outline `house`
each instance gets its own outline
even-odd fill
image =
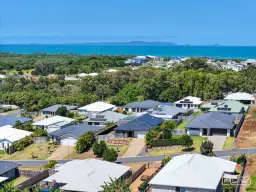
[[[18,121],[23,124],[33,121],[32,120],[31,118],[19,117],[17,117],[9,115],[7,116],[1,116],[0,119],[0,127],[3,126],[8,125],[15,126],[17,121]]]
[[[195,109],[199,108],[203,101],[200,98],[196,97],[195,97],[190,96],[186,97],[180,100],[175,102],[175,106],[178,107],[186,109]]]
[[[26,131],[20,129],[12,128],[12,126],[8,125],[0,127],[0,150],[3,150],[9,148],[12,144],[21,139],[32,134],[32,132]]]
[[[89,125],[101,126],[104,127],[106,122],[109,122],[116,123],[121,120],[125,118],[126,117],[128,116],[120,113],[119,113],[111,111],[106,111],[104,112],[103,112],[99,114],[95,115],[90,118],[86,119],[85,122]]]
[[[115,106],[116,105],[109,104],[104,102],[98,101],[99,102],[92,103],[88,105],[78,108],[78,113],[81,115],[86,115],[84,116],[92,117],[94,115],[107,111],[112,111]]]
[[[202,114],[198,116],[187,124],[185,128],[187,129],[187,134],[190,135],[208,136],[211,135],[222,135],[229,136],[233,135],[233,131],[232,131],[235,126],[234,122],[236,117],[232,115],[228,115],[220,112],[210,112],[208,113]]]
[[[204,156],[200,154],[184,154],[172,158],[149,183],[152,187],[152,192],[213,192],[222,191],[221,189],[222,179],[232,176],[232,177],[237,178],[237,175],[233,175],[236,167],[236,163],[231,161],[216,157]]]
[[[247,65],[245,66],[256,65],[256,59],[247,59],[247,60],[242,62],[242,64]]]
[[[221,68],[226,69],[230,69],[234,71],[238,71],[236,72],[243,70],[241,69],[245,68],[245,66],[240,64],[226,64],[221,66],[223,67]]]
[[[211,100],[210,102],[202,104],[200,107],[202,110],[207,111],[208,111],[212,108],[223,103],[225,101],[221,100]]]
[[[84,160],[74,160],[66,163],[54,169],[57,172],[42,181],[48,184],[46,185],[41,185],[42,190],[50,190],[51,186],[56,187],[60,187],[61,191],[72,192],[97,192],[103,190],[102,186],[111,181],[110,178],[115,179],[123,178],[127,178],[130,174],[130,167],[110,162],[96,159],[89,158]]]
[[[4,161],[0,161],[0,185],[3,182],[7,182],[16,178],[16,176],[17,178],[19,174],[18,167],[21,165],[13,162]]]
[[[127,137],[144,138],[147,132],[151,129],[161,124],[164,120],[164,119],[152,116],[148,114],[144,114],[133,120],[129,121],[126,123],[119,125],[115,130],[115,132],[118,136]]]
[[[123,105],[123,110],[129,112],[139,113],[144,112],[152,108],[159,107],[157,106],[164,105],[170,105],[170,106],[174,104],[170,103],[164,103],[156,101],[151,100],[147,100],[145,101],[137,102],[133,102],[124,106]]]
[[[54,116],[57,110],[61,107],[66,107],[68,112],[76,112],[77,108],[79,108],[78,106],[66,105],[57,104],[46,108],[42,110],[42,114],[46,116]]]
[[[178,107],[165,105],[160,105],[160,106],[147,110],[147,113],[155,117],[158,117],[164,119],[164,120],[177,119],[178,116],[188,112],[188,110]]]
[[[42,128],[50,132],[57,129],[60,129],[68,125],[73,124],[71,123],[75,120],[73,119],[61,116],[53,116],[48,118],[47,118],[43,120],[33,123],[32,125],[36,126],[40,128]]]
[[[75,146],[77,141],[82,134],[89,131],[94,131],[92,132],[96,133],[102,129],[102,127],[95,126],[84,124],[74,124],[76,125],[71,125],[61,129],[49,133],[49,136],[51,136],[53,140],[62,145]]]
[[[68,76],[63,79],[66,81],[75,81],[80,80],[78,78],[74,77],[68,77]]]
[[[210,109],[209,108],[209,112],[220,112],[231,115],[238,116],[239,114],[243,114],[248,110],[248,106],[244,105],[245,104],[238,102],[240,101],[232,100],[228,100],[224,101],[224,102],[217,105],[216,105]]]
[[[224,99],[225,100],[235,100],[245,104],[253,104],[255,103],[255,99],[253,95],[251,94],[250,94],[243,92],[239,92],[235,93],[232,93],[227,95]]]

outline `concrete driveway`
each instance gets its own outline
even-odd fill
[[[49,160],[61,160],[68,156],[68,154],[72,153],[74,149],[74,147],[72,146],[60,146],[48,159]]]
[[[145,144],[144,143],[144,139],[138,138],[133,138],[129,145],[128,149],[127,150],[123,155],[122,157],[134,157],[138,155],[143,148]]]
[[[209,136],[207,137],[209,141],[210,141],[214,144],[213,149],[213,151],[218,151],[222,150],[224,144],[226,140],[226,136]]]

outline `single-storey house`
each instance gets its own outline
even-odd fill
[[[0,162],[0,185],[3,182],[7,182],[13,179],[14,179],[19,176],[19,174],[18,167],[21,165],[13,162],[1,161]]]
[[[238,93],[233,93],[228,95],[223,99],[226,100],[235,100],[240,102],[244,104],[253,104],[255,103],[255,99],[253,95],[251,94],[250,94],[243,92],[236,92]]]
[[[180,100],[175,102],[175,106],[178,107],[186,109],[196,109],[200,107],[200,106],[203,102],[200,98],[196,97],[189,96],[187,97],[186,97]]]
[[[223,103],[225,101],[221,100],[211,100],[210,102],[204,103],[200,106],[201,109],[205,111],[208,111],[212,108]]]
[[[177,119],[178,116],[183,114],[187,112],[188,110],[178,107],[165,105],[163,106],[159,106],[155,108],[150,108],[152,109],[147,110],[147,113],[155,117],[158,117],[164,119],[164,120]]]
[[[133,102],[124,106],[123,105],[123,110],[128,112],[141,113],[146,111],[152,108],[159,107],[157,106],[164,105],[168,105],[172,106],[174,104],[170,103],[164,103],[156,101],[151,100],[147,100],[145,101],[137,102]]]
[[[103,190],[102,186],[111,181],[110,178],[115,179],[123,178],[127,178],[130,174],[130,167],[110,162],[96,159],[89,158],[84,160],[74,160],[66,163],[54,169],[57,172],[42,181],[47,184],[41,186],[42,190],[46,190],[53,189],[59,187],[62,191],[73,192],[97,192]]]
[[[208,113],[202,114],[198,116],[194,119],[188,124],[186,126],[188,136],[189,135],[209,136],[210,135],[222,135],[229,136],[233,135],[233,129],[235,126],[234,122],[236,117],[232,115],[228,115],[220,112],[210,112]]]
[[[25,123],[32,122],[32,119],[30,118],[21,117],[17,117],[9,115],[5,116],[1,116],[0,119],[0,127],[3,126],[8,125],[15,126],[17,121],[19,121],[23,124]]]
[[[98,101],[99,102],[92,103],[88,105],[78,108],[78,112],[80,115],[84,115],[90,117],[97,114],[107,111],[112,111],[115,106],[116,105],[109,104],[104,102]]]
[[[12,128],[12,126],[8,125],[0,127],[0,150],[3,150],[9,148],[12,144],[21,139],[32,134],[32,132],[26,131],[20,129]]]
[[[60,129],[65,127],[71,124],[75,121],[74,119],[66,117],[60,116],[56,116],[58,115],[54,116],[53,116],[37,122],[33,123],[32,125],[36,126],[40,128],[42,128],[48,131],[49,132],[55,131],[56,129]]]
[[[106,122],[109,122],[116,123],[121,120],[125,118],[126,117],[128,116],[120,113],[119,113],[111,111],[105,111],[105,112],[98,114],[92,117],[85,120],[85,122],[89,125],[101,126],[104,127]]]
[[[244,114],[248,109],[248,106],[243,104],[238,101],[234,100],[227,100],[223,102],[220,104],[216,105],[207,111],[212,112],[221,112],[227,114],[236,116],[240,114]]]
[[[89,131],[94,131],[92,132],[96,133],[102,129],[102,127],[89,125],[85,124],[74,124],[76,125],[71,125],[67,127],[49,133],[49,136],[51,136],[53,140],[62,145],[75,146],[77,141],[82,134]]]
[[[222,191],[221,188],[223,178],[228,178],[232,177],[237,178],[237,175],[234,175],[236,163],[231,161],[216,157],[212,157],[206,156],[199,154],[183,154],[185,155],[174,156],[162,169],[159,173],[158,172],[149,183],[152,187],[152,192],[213,192]]]
[[[164,119],[152,116],[148,114],[144,114],[135,119],[128,122],[120,125],[115,129],[115,133],[120,136],[120,135],[123,137],[131,137],[140,138],[144,138],[147,132],[151,129],[161,124],[164,120]]]
[[[66,107],[68,112],[76,112],[77,108],[79,108],[78,106],[66,105],[57,104],[46,108],[42,110],[42,114],[46,116],[54,116],[57,110],[61,107]]]

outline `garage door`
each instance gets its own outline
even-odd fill
[[[75,146],[77,141],[77,140],[71,137],[67,138],[65,138],[61,139],[61,145],[71,146]]]
[[[144,138],[147,132],[145,131],[135,131],[134,133],[134,137],[139,138]]]
[[[210,131],[212,136],[213,135],[221,135],[226,136],[227,134],[227,129],[212,129]]]
[[[189,135],[194,136],[199,136],[200,134],[200,129],[196,128],[191,128],[187,131],[189,131]]]

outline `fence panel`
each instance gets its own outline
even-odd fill
[[[186,134],[186,130],[184,129],[175,129],[173,130],[172,131],[172,135],[182,135]]]
[[[245,113],[241,118],[239,123],[237,125],[234,133],[235,139],[237,137],[240,130],[243,124],[245,117]]]
[[[36,143],[43,143],[47,142],[47,141],[46,137],[36,137],[32,138],[33,142]]]
[[[144,163],[144,165],[140,167],[137,171],[132,174],[129,179],[130,179],[132,183],[134,181],[146,170],[146,166]]]

